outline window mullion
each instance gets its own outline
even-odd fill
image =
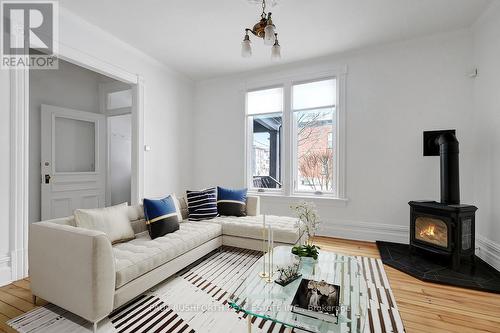
[[[296,109],[291,108],[292,112],[310,111],[320,110],[327,109],[335,109],[336,107],[336,105],[328,105],[324,106],[314,107],[310,108]]]
[[[252,159],[253,127],[253,116],[245,116],[246,136],[246,154],[245,158],[246,164],[246,176],[245,174],[246,180],[247,188],[253,188],[252,165]]]
[[[284,92],[283,115],[283,127],[284,131],[283,136],[283,147],[282,162],[283,170],[282,168],[283,176],[283,188],[284,194],[288,196],[292,194],[293,182],[293,150],[292,143],[293,129],[292,131],[293,122],[291,108],[292,97],[291,96],[291,82],[286,82],[284,85]]]

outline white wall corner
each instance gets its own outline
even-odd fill
[[[28,188],[29,142],[29,86],[28,84],[29,72],[27,68],[10,70],[11,88],[11,147],[17,147],[17,149],[11,149],[10,172],[10,205],[9,209],[10,223],[9,227],[10,251],[10,280],[16,280],[21,279],[27,276],[28,272],[27,252],[28,236],[28,204],[29,200],[28,196],[29,192]]]
[[[387,241],[407,244],[409,241],[409,230],[408,226],[404,226],[376,223],[360,222],[349,220],[335,220],[328,223],[323,223],[317,235],[364,241]]]
[[[476,237],[476,255],[496,269],[500,271],[500,244],[493,241],[483,236],[478,234]]]

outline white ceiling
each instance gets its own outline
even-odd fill
[[[90,22],[104,29],[169,66],[195,79],[211,77],[275,65],[270,59],[270,47],[253,37],[253,56],[249,59],[240,58],[240,47],[245,27],[252,27],[259,17],[261,9],[259,5],[251,4],[252,0],[89,0],[60,0],[61,5]],[[298,61],[373,45],[462,28],[470,26],[486,8],[492,0],[278,0],[278,5],[271,9],[282,49],[282,63]]]

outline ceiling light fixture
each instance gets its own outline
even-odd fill
[[[246,28],[244,38],[242,42],[242,46],[241,53],[242,57],[251,57],[252,53],[251,42],[250,38],[249,33],[250,32],[257,37],[263,38],[264,44],[272,46],[271,51],[271,59],[276,60],[281,59],[281,53],[280,46],[278,40],[275,26],[272,21],[272,13],[270,12],[266,14],[266,1],[264,0],[262,2],[262,12],[260,21],[255,24],[252,29]]]

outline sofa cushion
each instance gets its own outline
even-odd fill
[[[263,215],[258,216],[249,216],[241,217],[221,216],[210,221],[222,225],[222,230],[224,235],[234,236],[261,240],[263,236],[262,232],[263,220]],[[297,226],[297,219],[289,217],[266,215],[266,225],[271,225],[274,231],[274,241],[283,243],[294,244],[300,239],[300,232]]]
[[[130,221],[130,223],[134,231],[134,234],[139,234],[143,232],[148,231],[145,219],[142,219],[138,220]]]
[[[220,215],[229,216],[247,216],[246,211],[247,189],[230,189],[221,187],[217,187],[217,210]]]
[[[201,222],[185,222],[180,224],[180,230],[152,240],[147,232],[136,235],[136,238],[126,243],[121,243],[113,246],[113,250],[115,257],[116,267],[116,288],[118,289],[127,283],[181,255],[214,238],[221,236],[222,232],[221,224],[199,221]]]
[[[74,214],[77,227],[104,232],[113,244],[116,243],[126,241],[133,239],[135,235],[129,220],[129,210],[127,202],[122,204],[104,208],[86,209],[77,209]]]
[[[180,214],[176,203],[176,199],[171,196],[168,196],[159,200],[145,199],[143,200],[144,212],[150,237],[154,239],[179,230]]]

